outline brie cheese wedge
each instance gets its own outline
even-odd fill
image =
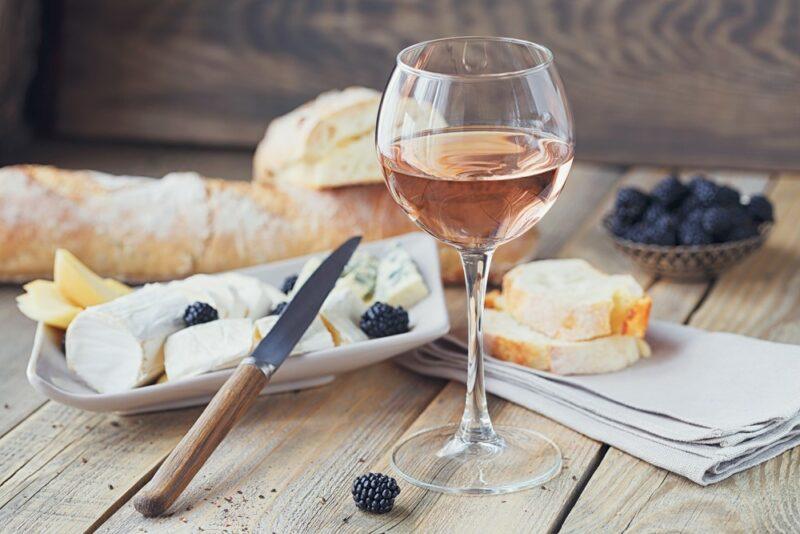
[[[218,276],[226,282],[240,300],[244,303],[245,311],[245,317],[255,320],[264,316],[273,308],[273,302],[266,284],[256,278],[236,273],[226,273]]]
[[[262,288],[267,294],[271,300],[271,306],[270,311],[282,302],[285,302],[289,300],[289,296],[276,287],[266,282],[262,282]]]
[[[322,320],[317,315],[290,354],[296,355],[333,348],[335,346],[332,335],[325,326]],[[280,316],[275,315],[271,315],[258,320],[255,324],[256,329],[255,334],[256,343],[262,340],[274,326]]]
[[[323,258],[319,256],[314,256],[306,261],[306,262],[298,273],[298,277],[291,291],[288,296],[289,301],[297,292],[319,266],[321,265]]]
[[[217,276],[205,274],[197,274],[182,280],[170,283],[169,285],[182,292],[193,302],[205,302],[213,306],[217,311],[220,318],[240,318],[245,317],[246,307],[226,281]]]
[[[182,317],[186,308],[191,302],[186,295],[165,284],[150,284],[134,292],[103,304],[90,307],[78,314],[68,327],[65,341],[67,366],[90,386],[101,393],[112,393],[128,390],[150,382],[163,372],[163,345],[166,337],[184,327]]]
[[[383,302],[395,307],[400,306],[408,309],[428,295],[428,289],[416,265],[407,251],[397,244],[381,259],[378,269],[375,292],[373,300]]]
[[[217,320],[188,327],[169,336],[164,347],[164,361],[167,379],[169,381],[235,366],[253,350],[253,323],[247,318],[230,318]]]
[[[334,339],[336,346],[362,341],[368,338],[357,324],[366,308],[365,303],[360,299],[349,285],[337,285],[327,297],[320,310],[320,315]]]

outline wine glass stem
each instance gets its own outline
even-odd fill
[[[487,407],[484,379],[484,366],[481,322],[488,274],[493,251],[462,251],[460,253],[466,280],[468,323],[468,370],[466,386],[466,404],[458,434],[459,439],[469,443],[484,442],[496,443],[499,439],[494,431]]]

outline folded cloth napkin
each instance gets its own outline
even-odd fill
[[[672,323],[653,321],[646,336],[653,350],[653,355],[624,370],[600,375],[560,376],[488,357],[485,364],[486,387],[489,392],[538,412],[592,438],[609,444],[645,461],[686,477],[701,485],[712,484],[773,457],[798,444],[800,438],[800,346],[769,342],[727,333],[714,333]],[[466,379],[466,348],[460,341],[446,336],[396,361],[419,373],[462,381]]]

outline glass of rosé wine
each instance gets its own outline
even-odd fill
[[[376,144],[382,170],[391,195],[413,221],[426,232],[457,249],[462,258],[468,299],[468,361],[465,408],[460,423],[421,431],[402,441],[392,453],[392,466],[412,484],[446,493],[505,493],[539,485],[557,475],[561,468],[561,452],[550,439],[528,428],[493,425],[488,412],[485,392],[481,324],[488,271],[494,249],[531,229],[549,210],[561,191],[573,161],[573,121],[551,51],[540,45],[518,39],[489,37],[454,37],[418,43],[401,51],[384,92],[377,123]]]

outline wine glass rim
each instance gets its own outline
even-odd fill
[[[493,36],[451,36],[423,41],[407,46],[396,55],[396,63],[399,68],[422,77],[449,79],[455,79],[461,81],[477,81],[494,80],[502,78],[516,77],[547,69],[553,62],[553,52],[545,46],[534,42],[516,38]],[[403,55],[417,48],[422,48],[432,44],[450,41],[466,41],[468,40],[477,40],[512,43],[534,49],[544,55],[544,60],[535,65],[518,70],[494,73],[468,74],[449,74],[422,69],[413,66],[403,61]]]

